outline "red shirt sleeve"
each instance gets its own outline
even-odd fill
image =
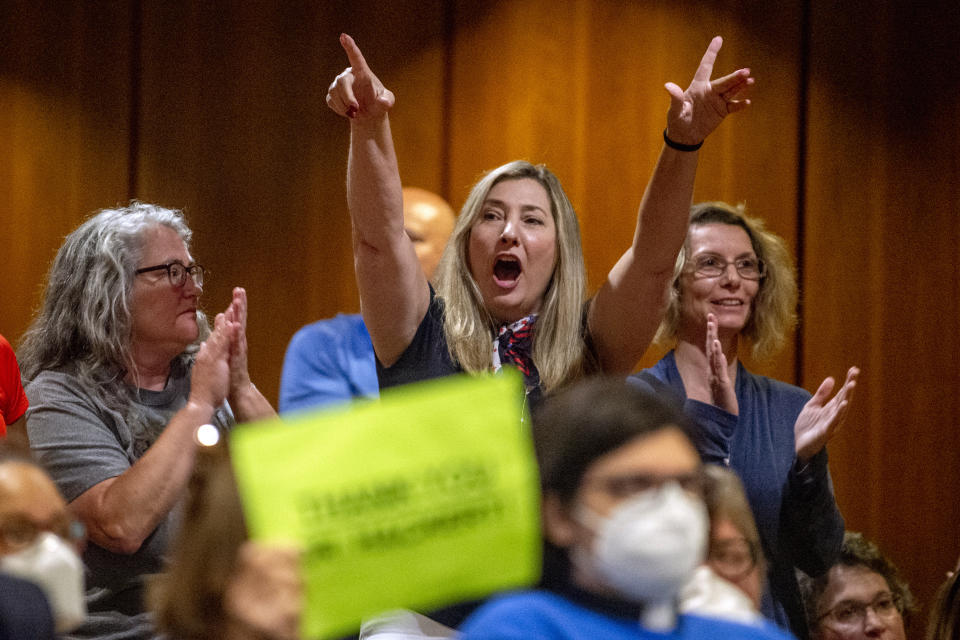
[[[23,416],[28,406],[27,398],[22,386],[20,372],[12,347],[4,337],[0,334],[0,418],[0,436],[5,435],[6,431],[6,425],[14,422]]]

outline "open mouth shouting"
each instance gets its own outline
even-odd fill
[[[557,231],[551,212],[551,201],[545,188],[531,177],[501,180],[491,188],[470,230],[467,250],[470,272],[479,288],[486,309],[497,322],[511,322],[538,311],[551,279],[557,260]]]
[[[522,272],[522,266],[519,259],[515,256],[511,255],[501,255],[496,258],[493,270],[494,279],[497,285],[502,288],[511,289],[515,287]]]

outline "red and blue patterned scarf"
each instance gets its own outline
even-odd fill
[[[537,318],[535,313],[508,325],[501,326],[497,336],[497,348],[500,364],[514,364],[523,374],[527,390],[540,386],[539,374],[532,358],[532,340],[533,326]]]

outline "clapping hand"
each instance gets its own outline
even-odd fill
[[[248,368],[248,348],[246,335],[247,317],[247,299],[245,290],[239,286],[233,289],[232,301],[224,313],[218,314],[215,320],[215,324],[222,323],[229,327],[232,336],[229,355],[230,371],[230,396],[235,396],[245,391],[251,383]]]
[[[733,382],[730,379],[727,360],[718,337],[718,324],[716,316],[710,312],[707,317],[707,326],[705,350],[708,363],[708,382],[711,394],[712,404],[734,415],[738,415],[738,402]]]
[[[797,419],[794,425],[796,454],[801,463],[805,463],[818,453],[841,425],[846,416],[860,370],[856,367],[850,367],[844,385],[832,399],[828,399],[835,385],[834,377],[827,377],[810,400],[806,404]]]
[[[230,354],[235,328],[228,326],[219,314],[212,331],[205,341],[201,344],[194,361],[191,377],[190,402],[208,408],[211,412],[223,402],[229,392],[231,383]]]

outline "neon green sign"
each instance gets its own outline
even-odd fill
[[[231,453],[252,539],[297,544],[302,548],[307,602],[303,625],[305,637],[336,637],[356,631],[361,620],[390,609],[405,608],[423,611],[536,581],[540,568],[539,488],[529,431],[523,424],[523,392],[520,377],[512,371],[503,375],[479,377],[460,376],[386,391],[378,402],[237,428],[231,436]]]

